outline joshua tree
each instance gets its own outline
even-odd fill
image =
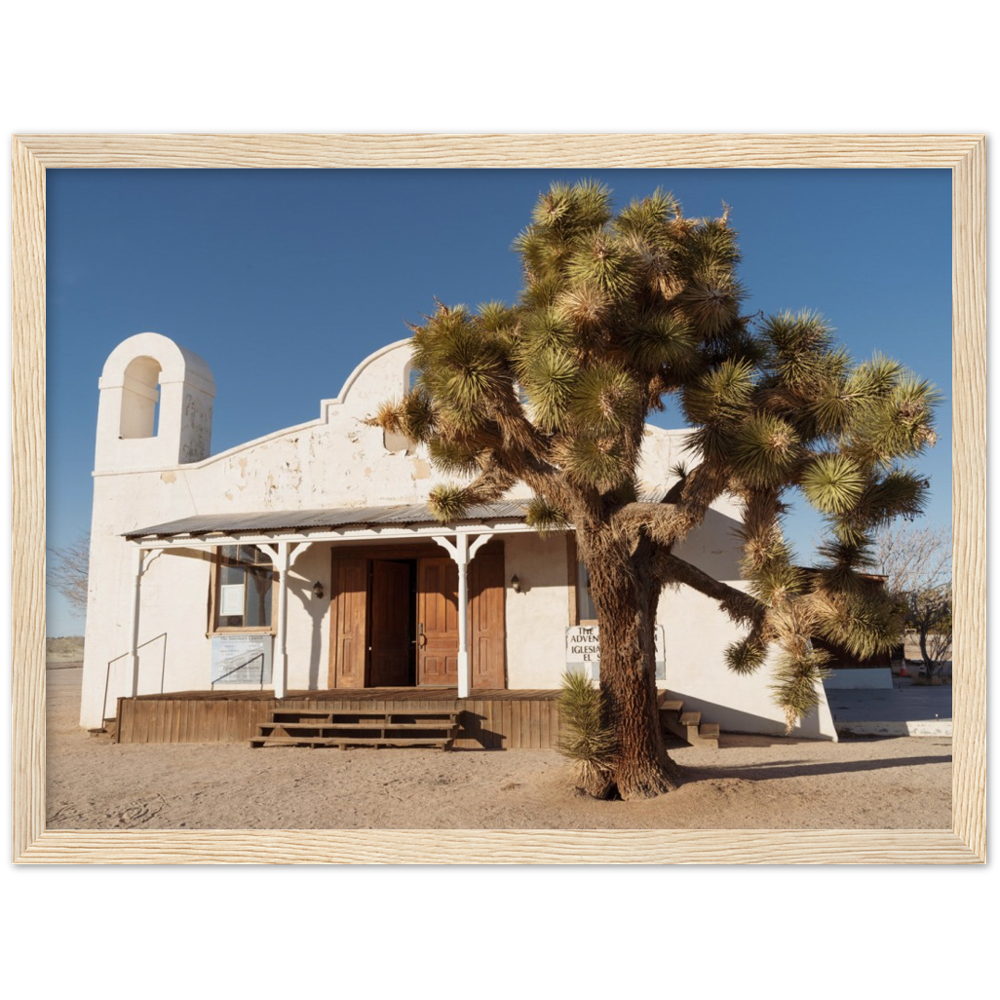
[[[894,605],[857,571],[868,567],[871,531],[894,516],[919,512],[927,484],[899,463],[932,443],[932,387],[883,357],[855,365],[818,315],[741,316],[737,236],[727,218],[686,219],[672,195],[659,191],[613,214],[609,190],[595,182],[553,186],[536,204],[532,222],[514,244],[523,261],[524,288],[516,305],[438,306],[413,332],[415,387],[400,400],[386,403],[371,422],[426,443],[436,468],[463,480],[434,488],[431,507],[443,522],[459,517],[470,505],[498,500],[519,480],[533,491],[527,521],[542,531],[571,522],[586,565],[601,632],[601,689],[616,748],[608,788],[627,798],[650,797],[675,787],[679,775],[665,752],[658,721],[654,671],[654,616],[663,586],[684,584],[710,597],[747,632],[727,650],[728,666],[738,675],[760,669],[772,643],[782,651],[775,669],[775,694],[791,726],[816,705],[824,657],[809,641],[818,634],[865,657],[896,642],[900,627]],[[675,547],[701,523],[710,505],[725,492],[739,500],[747,593],[715,579],[675,554]],[[691,426],[689,468],[678,468],[662,503],[642,502],[637,473],[646,415],[676,394]],[[805,574],[793,565],[779,525],[793,487],[827,516],[830,533],[821,570]]]

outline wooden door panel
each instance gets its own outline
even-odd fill
[[[471,687],[481,689],[506,689],[505,660],[505,606],[506,590],[504,553],[502,549],[484,549],[470,564],[469,644],[472,676]]]
[[[367,616],[369,560],[364,558],[334,558],[332,569],[331,620],[331,650],[329,672],[330,688],[363,688],[365,684],[365,669],[367,646]]]
[[[412,624],[410,620],[410,568],[408,563],[373,559],[371,577],[371,656],[369,674],[369,686],[404,686],[409,683]]]
[[[458,603],[457,599],[458,579],[457,565],[449,558],[422,558],[418,563],[418,622],[420,627],[418,637],[417,680],[418,685],[456,686],[458,678]]]

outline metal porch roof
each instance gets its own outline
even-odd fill
[[[286,531],[290,532],[339,528],[344,526],[427,525],[440,524],[426,504],[402,504],[400,505],[334,508],[305,510],[280,510],[246,513],[231,512],[193,516],[148,527],[138,528],[123,533],[123,538],[134,539],[188,535],[222,534],[230,537],[241,534]],[[494,521],[524,521],[528,499],[520,499],[470,507],[465,517],[449,523],[460,524]],[[643,490],[640,499],[644,502],[654,503],[663,501],[667,491],[661,488]]]
[[[248,513],[226,513],[198,515],[148,527],[137,528],[122,534],[129,539],[183,535],[224,534],[229,536],[250,533],[331,529],[348,525],[396,525],[403,526],[439,523],[425,503],[405,505],[359,507],[310,510],[282,510]],[[524,520],[526,501],[510,501],[471,507],[466,516],[453,523],[480,523],[487,520]]]

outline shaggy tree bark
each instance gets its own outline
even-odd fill
[[[655,618],[660,588],[655,576],[643,572],[626,542],[605,531],[578,532],[578,542],[590,575],[590,590],[600,622],[601,682],[609,718],[616,734],[617,750],[612,779],[619,796],[628,799],[652,797],[676,788],[680,781],[679,769],[666,752],[660,722],[655,677]]]

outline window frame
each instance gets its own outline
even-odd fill
[[[580,613],[581,608],[580,591],[580,576],[583,565],[580,560],[574,532],[571,530],[566,533],[567,543],[567,590],[569,609],[569,626],[593,626],[598,624],[595,608],[595,618],[581,618]]]
[[[223,549],[230,546],[215,546],[211,556],[213,566],[210,580],[209,625],[207,635],[258,634],[277,635],[277,618],[278,572],[272,561],[242,564],[223,554]],[[237,567],[266,566],[270,566],[272,574],[272,585],[270,589],[270,609],[271,624],[255,626],[241,625],[219,625],[222,580],[221,579],[223,567]],[[243,543],[235,542],[237,549],[244,547]],[[244,620],[246,618],[244,602]],[[259,550],[259,546],[252,546]]]

